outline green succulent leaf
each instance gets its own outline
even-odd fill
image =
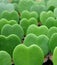
[[[48,31],[48,37],[51,38],[51,36],[55,33],[57,33],[57,27],[51,27]]]
[[[24,36],[24,32],[21,26],[17,24],[11,25],[7,24],[5,25],[4,25],[1,31],[1,34],[7,36],[13,34],[15,34],[22,40]]]
[[[21,18],[20,24],[22,27],[24,31],[24,34],[26,34],[28,27],[32,24],[38,25],[36,24],[38,24],[37,19],[33,18],[30,18],[29,20],[25,18],[23,18],[22,20]]]
[[[38,36],[43,34],[46,35],[47,35],[48,31],[48,28],[44,25],[43,25],[39,27],[33,24],[29,26],[27,30],[27,34],[32,33]]]
[[[28,47],[22,44],[21,44],[17,46],[16,47],[13,52],[13,57],[15,65],[42,65],[43,62],[44,56],[43,52],[40,47],[36,45],[32,45]]]
[[[0,19],[0,33],[1,35],[1,30],[5,24],[8,24],[13,25],[18,23],[14,20],[11,20],[9,21],[3,18],[4,19]]]
[[[57,65],[57,60],[56,62],[57,58],[57,46],[54,50],[53,55],[53,64],[56,65]]]
[[[12,34],[7,37],[2,35],[0,35],[0,50],[2,50],[6,51],[12,56],[13,51],[16,46],[20,44],[21,44],[21,40],[20,39],[17,35]]]
[[[23,43],[27,46],[29,47],[30,45],[34,44],[38,45],[43,51],[45,56],[46,55],[47,55],[49,51],[49,39],[46,35],[42,35],[36,36],[35,34],[29,33],[31,34],[28,34],[25,38]]]
[[[45,24],[47,19],[47,18],[52,17],[54,17],[54,13],[52,11],[48,11],[48,12],[43,11],[40,15],[40,20],[42,24]]]
[[[38,19],[38,15],[37,12],[34,11],[30,12],[26,10],[25,10],[23,11],[22,11],[21,15],[21,19],[24,18],[25,18],[29,19],[33,17],[37,19]]]
[[[47,19],[45,25],[49,28],[54,26],[57,27],[57,19],[53,18],[55,17],[50,17],[48,18]]]
[[[11,65],[11,56],[5,51],[0,51],[0,65]]]
[[[52,53],[53,53],[55,48],[57,45],[57,33],[55,33],[51,36],[49,44],[51,52]]]
[[[4,18],[8,20],[9,21],[10,20],[14,20],[18,22],[19,22],[19,16],[17,12],[15,11],[10,12],[6,11],[4,11],[3,13],[2,11],[1,18]]]

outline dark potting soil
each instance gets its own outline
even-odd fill
[[[53,65],[52,61],[49,59],[44,63],[42,64],[44,65]],[[13,63],[12,65],[14,65]]]
[[[12,65],[14,65],[13,63]]]
[[[44,63],[42,64],[44,65],[53,65],[52,61],[49,59]]]

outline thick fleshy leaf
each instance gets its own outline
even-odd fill
[[[34,18],[38,19],[38,15],[37,12],[34,11],[30,12],[26,10],[25,10],[23,11],[22,11],[21,15],[21,19],[24,18],[25,18],[29,19],[33,17]]]
[[[46,21],[45,25],[49,28],[54,26],[57,27],[57,19],[54,18],[54,17],[50,17],[46,19]]]
[[[18,24],[19,22],[19,17],[18,12],[14,11],[11,12],[5,11],[3,13],[2,11],[1,18],[4,18],[8,20],[9,22],[9,20],[13,20],[17,21]]]
[[[11,65],[11,56],[5,51],[0,51],[0,65]]]
[[[53,64],[56,65],[57,65],[57,46],[54,50],[53,55],[53,59],[52,57],[53,61]]]
[[[12,34],[13,35],[9,35],[8,37],[1,35],[0,36],[0,50],[2,50],[6,51],[12,56],[13,51],[16,46],[20,44],[21,44],[21,42],[20,38],[16,35]]]
[[[32,24],[38,25],[36,24],[38,24],[37,19],[33,18],[30,18],[29,20],[25,18],[23,18],[22,20],[21,18],[20,24],[22,27],[24,31],[24,34],[26,34],[28,27]]]
[[[48,31],[48,37],[51,38],[51,36],[55,33],[57,33],[57,27],[51,27]]]
[[[14,20],[11,20],[9,21],[3,18],[4,19],[0,19],[0,33],[1,35],[1,31],[2,27],[6,24],[8,24],[13,25],[18,23]]]
[[[55,33],[51,36],[49,44],[51,52],[52,54],[54,50],[57,45],[57,33]]]
[[[1,34],[7,36],[13,34],[15,34],[22,40],[24,36],[24,32],[21,26],[17,24],[11,25],[7,24],[5,25],[4,25],[1,31]]]
[[[43,51],[45,56],[46,55],[47,55],[49,51],[49,38],[45,35],[41,35],[37,36],[31,33],[32,34],[28,34],[25,38],[23,43],[27,46],[29,47],[30,45],[34,44],[38,45]]]
[[[36,45],[32,45],[28,47],[26,47],[26,46],[22,44],[17,46],[16,47],[13,52],[13,57],[15,65],[42,65],[44,57],[43,51],[42,51],[40,47]]]
[[[40,15],[40,20],[42,24],[45,24],[47,19],[47,18],[52,17],[54,17],[54,13],[52,11],[48,11],[48,12],[43,11]]]
[[[48,31],[48,28],[44,25],[43,25],[39,27],[33,24],[29,26],[27,30],[27,34],[32,33],[38,36],[43,34],[46,35],[47,35]]]

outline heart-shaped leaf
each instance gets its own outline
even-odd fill
[[[26,10],[24,10],[23,12],[22,10],[21,17],[21,18],[25,18],[29,19],[33,17],[37,19],[38,19],[38,15],[37,12],[34,11],[30,12]]]
[[[51,38],[51,36],[55,33],[57,33],[57,27],[51,27],[48,31],[48,37]]]
[[[44,55],[40,47],[36,45],[31,45],[30,47],[26,47],[26,46],[22,44],[17,46],[16,47],[13,52],[13,57],[15,65],[42,65],[44,57]]]
[[[24,36],[24,32],[21,26],[17,24],[11,25],[7,24],[5,25],[4,25],[1,31],[1,34],[7,36],[11,34],[15,34],[22,40]]]
[[[30,0],[20,0],[18,7],[20,13],[24,10],[28,10],[29,12],[31,7],[34,3],[34,1]]]
[[[12,53],[16,45],[20,44],[21,42],[20,38],[16,35],[12,34],[13,35],[8,35],[10,36],[6,37],[2,35],[0,35],[0,50],[2,50],[7,51],[12,57]]]
[[[14,20],[18,22],[19,22],[19,16],[17,12],[15,11],[10,12],[6,11],[4,11],[3,13],[2,11],[1,18],[4,18],[8,20]]]
[[[11,20],[9,21],[5,19],[0,19],[0,33],[1,35],[1,31],[2,27],[6,24],[8,24],[13,25],[18,23],[14,20]]]
[[[49,44],[51,52],[52,54],[54,50],[57,45],[57,33],[55,33],[51,36]]]
[[[48,18],[47,19],[45,25],[49,28],[55,26],[57,27],[57,19],[53,18],[55,17],[50,17]]]
[[[53,64],[56,65],[57,65],[57,60],[56,62],[57,58],[57,46],[54,50],[53,55]]]
[[[11,58],[9,54],[5,51],[0,51],[0,65],[11,65]]]
[[[42,24],[45,24],[47,19],[47,18],[52,17],[54,17],[54,13],[52,11],[48,11],[48,12],[43,11],[40,15],[40,20]]]
[[[49,51],[49,38],[45,35],[43,35],[37,36],[31,33],[32,34],[28,34],[25,38],[23,43],[27,46],[29,46],[33,44],[35,44],[39,46],[40,46],[40,47],[43,51],[45,55],[47,55]]]
[[[32,24],[33,24],[37,25],[38,23],[36,19],[34,18],[30,18],[29,20],[25,18],[23,18],[22,20],[21,18],[20,24],[22,27],[24,31],[24,34],[26,34],[28,27]]]
[[[55,19],[52,17],[50,17],[46,19],[45,25],[49,28],[53,26],[54,26]]]
[[[32,33],[38,36],[43,34],[46,35],[47,35],[48,31],[48,28],[44,25],[43,25],[39,27],[33,24],[29,26],[27,30],[27,34]]]

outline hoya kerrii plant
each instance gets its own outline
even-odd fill
[[[53,53],[53,59],[52,57],[53,63],[53,65],[57,65],[57,46],[56,46]]]
[[[24,32],[22,27],[18,24],[10,25],[11,24],[8,24],[4,25],[1,31],[1,34],[7,36],[13,34],[15,34],[22,40],[24,36]]]
[[[47,18],[52,17],[54,17],[54,13],[51,11],[45,12],[47,11],[42,11],[44,12],[41,12],[40,16],[40,20],[43,25],[45,25]]]
[[[38,24],[37,19],[36,19],[32,17],[33,18],[27,19],[25,18],[21,19],[20,24],[22,27],[24,31],[24,35],[26,35],[27,30],[30,25],[33,24],[37,25]]]
[[[24,42],[24,46],[25,45],[28,47],[31,45],[35,44],[39,46],[43,51],[44,52],[44,56],[46,56],[49,52],[49,38],[45,35],[41,35],[37,36],[34,34],[31,33],[29,34],[25,37],[23,44]]]
[[[33,24],[29,26],[27,30],[27,34],[32,33],[36,35],[37,36],[41,35],[42,34],[47,35],[48,31],[48,28],[44,25],[40,26],[40,27],[34,24]]]
[[[50,39],[51,37],[54,33],[57,33],[57,27],[54,26],[50,28],[49,28],[47,37],[48,36]]]
[[[54,18],[54,17],[50,17],[46,19],[45,25],[49,28],[53,27],[53,26],[57,27],[57,19]]]
[[[12,54],[14,49],[17,45],[21,44],[21,40],[20,39],[17,35],[13,34],[12,34],[8,36],[0,35],[0,50],[3,50],[8,52],[11,56],[12,58]]]
[[[11,12],[5,11],[1,13],[1,18],[4,18],[8,20],[8,21],[11,20],[15,20],[18,24],[19,22],[19,17],[18,12],[14,11]]]
[[[17,45],[14,50],[13,53],[13,58],[15,65],[42,65],[44,58],[44,56],[43,52],[40,47],[36,45],[32,45],[28,47],[23,44],[19,44],[21,45]]]
[[[57,45],[57,33],[54,33],[51,37],[49,43],[50,50],[53,55],[54,50]]]
[[[0,51],[0,65],[11,65],[12,64],[11,61],[11,56],[5,51]]]
[[[38,19],[38,13],[34,11],[31,12],[27,10],[23,10],[25,11],[22,11],[21,15],[21,19],[25,18],[28,19],[32,18],[33,17],[36,19]]]
[[[14,20],[12,20],[8,21],[7,19],[3,18],[1,19],[0,20],[0,33],[1,35],[1,31],[2,27],[6,24],[8,24],[13,25],[18,23]]]

